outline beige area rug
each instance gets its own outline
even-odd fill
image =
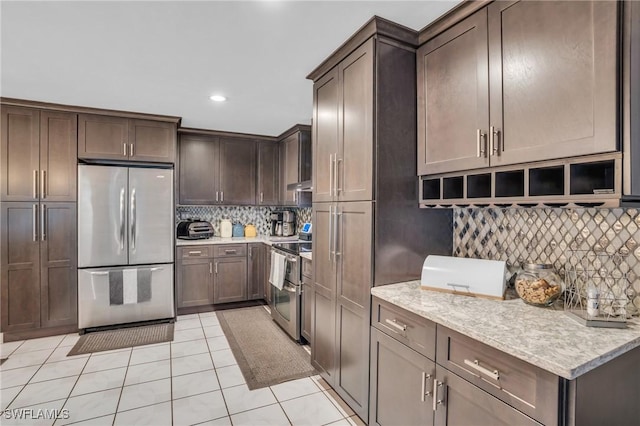
[[[269,386],[295,379],[311,376],[319,373],[310,365],[310,356],[301,345],[294,342],[271,318],[267,311],[262,306],[222,311],[217,312],[220,324],[250,390]]]
[[[113,330],[94,332],[89,333],[82,336],[67,355],[68,356],[119,349],[129,347],[173,341],[174,329],[174,323],[166,323],[164,324],[158,324],[125,328]]]

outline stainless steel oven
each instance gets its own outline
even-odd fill
[[[301,341],[302,286],[301,277],[301,270],[299,250],[303,244],[293,243],[289,244],[274,244],[271,251],[277,253],[285,257],[284,278],[284,282],[282,291],[273,285],[272,291],[271,314],[274,321],[296,341]],[[273,261],[271,268],[275,267]]]

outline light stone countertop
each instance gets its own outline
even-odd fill
[[[300,253],[300,256],[304,258],[312,261],[312,252],[304,252]]]
[[[230,238],[214,237],[206,239],[187,240],[181,239],[176,239],[176,246],[210,245],[227,244],[258,243],[264,243],[270,246],[274,243],[299,241],[296,235],[286,240],[282,237],[258,236],[254,237],[234,237]]]
[[[640,345],[640,321],[633,319],[626,329],[614,329],[586,327],[562,311],[531,306],[519,299],[500,301],[443,293],[420,289],[420,280],[377,287],[371,290],[372,295],[458,332],[567,379],[573,379]]]

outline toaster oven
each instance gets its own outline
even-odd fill
[[[210,238],[214,236],[213,226],[209,222],[197,219],[188,219],[179,222],[177,228],[177,238],[186,240],[203,239]]]

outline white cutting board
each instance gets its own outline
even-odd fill
[[[421,288],[425,289],[494,299],[503,300],[506,287],[506,262],[502,261],[445,256],[431,255],[424,260],[421,277]]]

